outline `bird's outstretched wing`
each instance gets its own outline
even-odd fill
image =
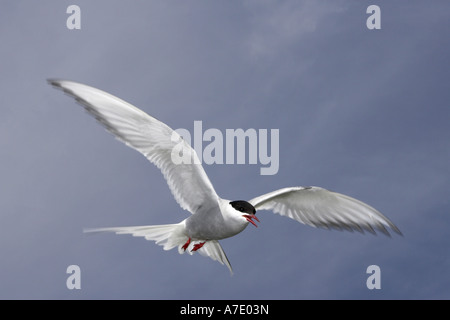
[[[400,230],[386,217],[372,207],[360,201],[345,195],[334,192],[318,187],[288,187],[265,194],[248,201],[258,210],[269,210],[308,225],[329,229],[333,229],[364,232],[364,230],[374,234],[376,229],[387,235],[390,235],[386,227],[390,228],[397,233],[401,235]]]
[[[218,197],[197,156],[196,152],[177,133],[165,124],[130,104],[110,94],[95,88],[75,82],[64,80],[49,79],[48,82],[56,88],[61,89],[66,93],[75,98],[87,111],[91,115],[119,140],[143,154],[147,159],[158,167],[162,172],[174,197],[181,207],[194,214],[200,206],[217,206]],[[183,153],[183,159],[190,158],[189,162],[173,161],[173,152]]]

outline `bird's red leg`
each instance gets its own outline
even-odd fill
[[[198,243],[194,245],[193,250],[192,248],[191,252],[194,252],[198,250],[203,247],[203,246],[206,242],[207,241],[199,243]]]
[[[191,242],[191,238],[188,238],[187,242],[182,246],[182,250],[183,248],[185,252]]]

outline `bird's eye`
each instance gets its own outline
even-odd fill
[[[244,212],[244,208],[242,206],[241,208],[240,206],[239,211]]]

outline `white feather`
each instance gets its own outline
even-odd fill
[[[95,117],[101,124],[119,140],[141,153],[161,170],[174,197],[181,207],[194,214],[200,206],[207,204],[211,206],[217,205],[218,197],[197,156],[196,152],[173,130],[165,124],[130,104],[106,92],[80,83],[70,81],[49,79],[48,82],[55,87],[61,89],[82,104],[88,113]],[[192,160],[190,164],[175,164],[172,160],[172,152],[179,143],[183,143],[183,152],[189,152]]]
[[[365,232],[364,230],[374,233],[376,229],[389,236],[386,226],[390,228],[400,235],[400,230],[387,218],[374,208],[360,201],[345,195],[334,192],[318,187],[288,187],[265,194],[248,201],[258,210],[272,210],[276,213],[290,218],[305,224],[315,227],[331,228],[342,230]]]

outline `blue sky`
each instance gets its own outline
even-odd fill
[[[433,0],[433,6],[423,1],[246,1],[57,1],[9,1],[0,12],[1,67],[0,168],[0,299],[443,299],[450,299],[450,248],[449,233],[450,83],[448,62],[450,21],[450,2]],[[175,202],[159,170],[138,153],[120,143],[94,122],[75,102],[48,86],[45,80],[50,77],[70,79],[103,89],[133,104],[174,128],[193,129],[194,120],[202,120],[203,128],[232,129],[238,128],[279,129],[280,165],[277,175],[260,176],[260,165],[206,165],[206,171],[220,196],[230,199],[248,199],[285,186],[314,185],[353,196],[377,208],[398,226],[405,236],[385,237],[315,229],[265,211],[257,214],[261,221],[257,229],[251,226],[236,237],[220,241],[235,271],[232,278],[225,267],[200,255],[180,255],[174,250],[166,252],[158,246],[141,238],[109,234],[83,235],[82,228],[177,223],[188,215]],[[81,290],[66,289],[66,268],[73,263],[81,267]],[[81,30],[66,29],[67,7],[73,3],[81,7]],[[367,7],[373,3],[381,7],[381,30],[366,29]],[[381,268],[381,290],[366,289],[367,267],[374,264]]]

